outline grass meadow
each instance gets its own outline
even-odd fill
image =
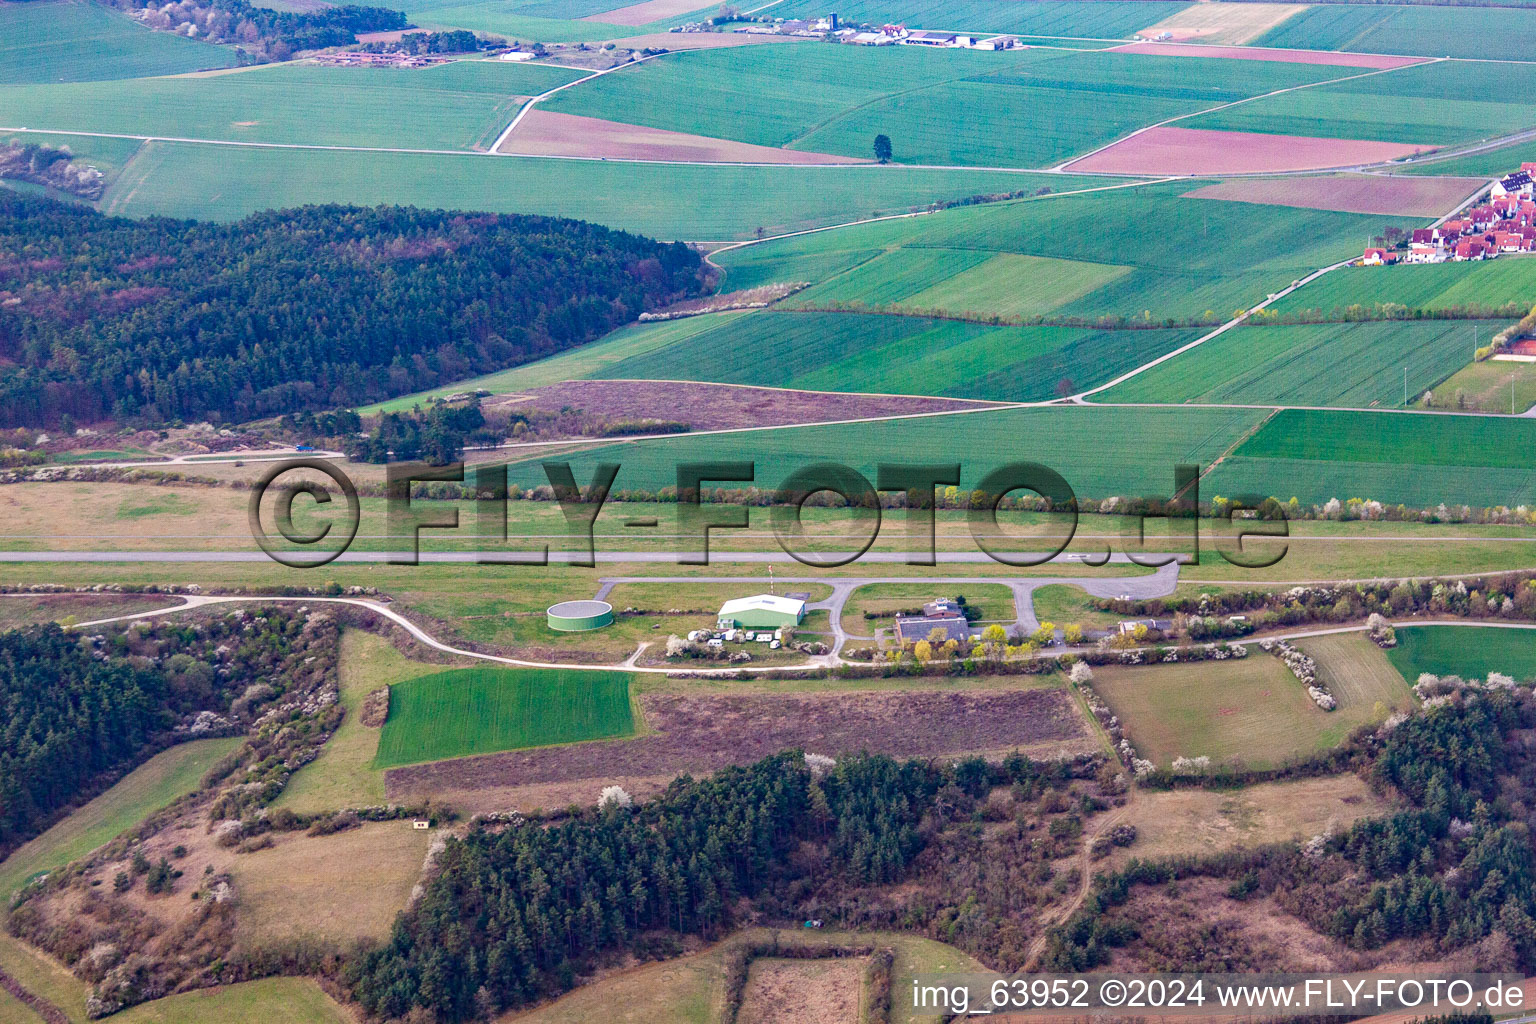
[[[1263,98],[1182,122],[1182,127],[1403,142],[1431,146],[1478,140],[1531,126],[1530,108],[1523,98],[1536,88],[1536,64],[1499,65],[1496,75],[1488,65],[1458,61],[1414,66]],[[1520,13],[1536,29],[1536,11]],[[1448,31],[1448,38],[1464,30]],[[1454,16],[1448,10],[1437,17]]]
[[[1435,321],[1429,320],[1239,327],[1151,369],[1097,397],[1107,402],[1155,402],[1272,403],[1290,405],[1334,405],[1358,408],[1403,406],[1412,403],[1463,367],[1472,356],[1475,331],[1485,341],[1507,322]]]
[[[767,233],[799,230],[924,207],[937,200],[1039,187],[1049,180],[1060,187],[1068,185],[1042,176],[1001,171],[924,169],[870,166],[775,167],[642,164],[605,161],[261,148],[151,142],[122,174],[101,202],[104,211],[127,216],[167,215],[226,221],[260,210],[319,203],[395,204],[574,217],[663,239],[732,240],[751,238],[760,227]],[[679,196],[720,198],[681,203]]]
[[[376,766],[387,767],[498,751],[631,735],[635,728],[629,695],[630,676],[625,673],[575,670],[515,670],[479,667],[437,673],[392,686],[390,712],[379,740]]]
[[[312,813],[350,806],[364,806],[384,803],[386,798],[382,773],[375,765],[381,729],[363,725],[360,720],[364,699],[372,690],[440,672],[443,666],[411,661],[399,653],[387,639],[368,632],[349,630],[342,635],[340,655],[340,701],[347,714],[317,758],[294,775],[274,806],[288,808],[298,813]]]
[[[1433,392],[1434,404],[1438,407],[1475,410],[1512,415],[1523,413],[1536,404],[1536,365],[1492,359],[1479,362],[1469,362],[1439,385]]]
[[[1165,767],[1176,757],[1210,756],[1215,763],[1240,761],[1253,768],[1268,767],[1338,745],[1355,727],[1409,706],[1412,699],[1379,650],[1362,637],[1318,638],[1303,645],[1318,661],[1320,676],[1329,683],[1340,705],[1331,713],[1318,708],[1282,660],[1254,649],[1246,659],[1146,666],[1098,668],[1093,685],[1124,724],[1139,755]]]
[[[242,900],[236,928],[237,940],[253,947],[275,945],[307,938],[331,942],[344,949],[361,939],[386,940],[397,914],[407,906],[412,889],[421,876],[423,861],[432,840],[432,833],[415,830],[409,820],[364,823],[361,827],[319,837],[293,833],[280,838],[273,846],[238,857],[230,874]]]
[[[1446,310],[1469,306],[1496,307],[1513,301],[1526,305],[1536,304],[1536,259],[1507,257],[1489,261],[1377,267],[1345,267],[1325,275],[1277,302],[1273,308],[1282,313],[1312,311],[1320,315],[1345,316],[1353,305],[1368,310],[1383,304],[1403,305],[1411,309]]]
[[[669,345],[604,365],[591,375],[598,378],[681,379],[815,390],[915,394],[1008,401],[1048,400],[1109,379],[1198,337],[1199,329],[1147,330],[1102,330],[1049,326],[1002,326],[922,317],[856,313],[788,312],[769,310],[730,320]]]
[[[1489,673],[1500,672],[1523,682],[1536,681],[1536,635],[1529,630],[1488,627],[1483,628],[1448,626],[1408,626],[1397,629],[1398,645],[1387,653],[1391,663],[1409,683],[1415,682],[1420,674],[1456,675],[1473,680],[1485,679]]]
[[[546,66],[486,61],[459,61],[421,69],[331,67],[309,64],[287,64],[210,77],[164,78],[134,83],[132,104],[119,102],[122,83],[81,83],[0,87],[0,105],[12,123],[82,131],[243,142],[466,150],[489,145],[516,113],[523,97],[575,79],[582,73]]]
[[[234,50],[173,34],[146,29],[123,14],[87,0],[46,0],[38,2],[0,4],[0,84],[98,81],[175,74],[232,66],[236,61]]]
[[[1536,33],[1536,10],[1512,3],[1501,7],[1452,7],[1412,4],[1324,4],[1311,6],[1255,41],[1254,45],[1415,55],[1518,60],[1530,59],[1527,41]]]
[[[1097,51],[1068,51],[1040,48],[992,53],[962,50],[929,51],[913,47],[754,46],[691,51],[598,78],[556,95],[545,104],[552,110],[771,146],[867,157],[875,134],[889,135],[897,163],[1047,168],[1153,122],[1281,88],[1339,77],[1335,68],[1273,62],[1219,61],[1194,78],[1181,58]],[[1034,116],[1042,108],[1053,112],[1047,120]]]
[[[0,864],[0,898],[5,898],[37,873],[59,868],[97,848],[197,786],[204,774],[223,756],[241,743],[240,737],[191,741],[175,746],[154,756],[99,796],[18,849]]]

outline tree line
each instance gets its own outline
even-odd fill
[[[716,938],[736,924],[745,904],[786,915],[825,882],[857,887],[897,882],[930,840],[922,822],[943,792],[978,800],[996,784],[1030,781],[1066,765],[1042,765],[1016,755],[997,766],[976,757],[951,765],[865,754],[836,761],[789,752],[697,781],[685,776],[646,804],[590,809],[560,824],[517,821],[499,831],[482,827],[448,844],[422,899],[398,919],[389,940],[349,962],[343,978],[366,1011],[379,1018],[425,1017],[449,1023],[481,1018],[546,999],[574,987],[578,975],[626,951],[645,957],[676,952],[678,934]]]
[[[277,611],[249,619],[225,618],[151,626],[147,621],[85,637],[52,624],[0,633],[0,856],[44,828],[56,813],[100,789],[112,776],[146,759],[157,748],[194,733],[174,728],[200,711],[217,711],[237,717],[249,711],[256,698],[265,699],[283,692],[296,672],[303,616]],[[202,734],[217,734],[207,722]]]
[[[316,206],[259,213],[227,225],[168,219],[128,220],[37,197],[0,195],[0,423],[53,427],[63,418],[154,423],[197,418],[226,422],[361,404],[529,361],[593,340],[653,307],[701,290],[700,258],[690,249],[574,220],[533,216],[455,213],[404,207]]]

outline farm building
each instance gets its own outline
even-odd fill
[[[768,594],[760,594],[724,602],[718,614],[718,623],[721,628],[733,628],[752,629],[790,627],[798,625],[804,618],[805,600]]]
[[[933,630],[938,629],[944,632],[946,640],[952,639],[962,643],[970,638],[970,625],[963,617],[926,617],[898,618],[896,624],[898,640],[914,642],[929,639]]]
[[[955,601],[944,597],[927,603],[923,607],[923,618],[964,618],[963,608]]]
[[[951,47],[964,44],[958,42],[959,38],[955,33],[936,31],[917,30],[908,33],[902,42],[907,45],[914,45],[936,47]]]

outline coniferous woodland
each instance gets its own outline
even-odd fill
[[[0,633],[0,854],[6,853],[48,824],[55,813],[94,793],[115,774],[146,759],[155,749],[175,740],[236,731],[235,720],[260,701],[276,696],[310,673],[322,646],[303,631],[305,617],[275,610],[259,615],[150,625],[147,621],[84,636],[53,624]]]
[[[1157,888],[1200,877],[1230,880],[1227,896],[1235,901],[1266,896],[1318,932],[1357,950],[1373,950],[1399,938],[1427,943],[1431,958],[1471,949],[1479,970],[1530,970],[1536,966],[1536,857],[1529,834],[1536,815],[1536,761],[1528,741],[1536,719],[1536,696],[1505,681],[1482,686],[1454,683],[1426,701],[1426,710],[1356,739],[1355,753],[1369,759],[1366,770],[1372,781],[1402,795],[1409,806],[1389,817],[1364,820],[1337,834],[1317,836],[1306,842],[1197,858],[1131,862],[1124,870],[1101,878],[1079,912],[1056,935],[1043,967],[1048,970],[1084,971],[1108,962],[1115,948],[1133,944],[1154,970],[1267,970],[1266,958],[1231,935],[1215,946],[1195,935],[1172,935],[1136,907],[1137,899]]]
[[[361,404],[535,359],[593,340],[647,310],[701,289],[701,260],[688,248],[568,219],[429,211],[408,207],[321,206],[260,213],[227,225],[165,219],[128,220],[40,198],[0,195],[0,426],[54,426],[66,415],[79,422],[113,419],[153,423],[192,418],[234,423],[284,413]]]

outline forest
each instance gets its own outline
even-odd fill
[[[147,620],[85,636],[52,624],[0,633],[0,854],[6,853],[46,826],[56,813],[97,792],[114,777],[180,737],[238,731],[238,724],[257,704],[285,692],[309,648],[302,615],[274,610],[261,616],[230,616],[152,626]],[[187,727],[200,712],[207,712],[197,730]]]
[[[408,20],[401,11],[375,6],[343,5],[301,10],[277,10],[241,0],[179,0],[173,3],[157,3],[152,0],[115,0],[115,6],[140,18],[152,28],[187,34],[189,24],[198,36],[212,42],[238,44],[247,57],[271,60],[286,60],[298,51],[353,44],[357,33],[405,29]]]
[[[1529,972],[1536,964],[1536,858],[1530,842],[1536,767],[1524,737],[1536,722],[1536,698],[1506,681],[1491,680],[1489,685],[1437,682],[1421,714],[1388,720],[1380,729],[1354,739],[1354,752],[1367,758],[1370,779],[1403,795],[1408,806],[1387,818],[1363,820],[1346,830],[1307,841],[1199,858],[1131,862],[1121,871],[1099,878],[1081,910],[1055,935],[1044,964],[1045,970],[1085,971],[1107,962],[1116,947],[1133,946],[1150,969],[1172,971],[1273,969],[1262,955],[1229,937],[1219,945],[1169,935],[1162,922],[1136,910],[1137,895],[1199,876],[1230,880],[1229,899],[1242,900],[1266,896],[1317,932],[1356,950],[1375,950],[1396,939],[1424,942],[1427,960],[1469,949],[1481,970]]]
[[[685,776],[654,800],[634,806],[614,804],[554,826],[516,822],[503,830],[475,829],[464,840],[450,842],[424,898],[398,921],[389,942],[352,962],[346,972],[353,994],[370,1014],[390,1019],[427,1009],[441,1022],[467,1021],[544,999],[573,987],[577,974],[626,947],[644,957],[677,953],[676,933],[716,938],[730,929],[745,899],[782,911],[830,877],[855,885],[895,882],[926,843],[919,825],[938,794],[950,790],[973,797],[986,793],[996,774],[1012,770],[1031,777],[1040,768],[1021,757],[996,770],[978,757],[952,766],[867,755],[831,762],[789,752],[697,781]]]
[[[63,419],[151,424],[200,419],[227,424],[293,412],[353,406],[526,362],[596,339],[648,309],[700,292],[703,281],[700,256],[681,243],[668,244],[574,220],[538,216],[470,214],[402,207],[316,206],[259,213],[230,224],[108,217],[82,207],[34,197],[0,195],[0,381],[0,426],[55,426]]]

